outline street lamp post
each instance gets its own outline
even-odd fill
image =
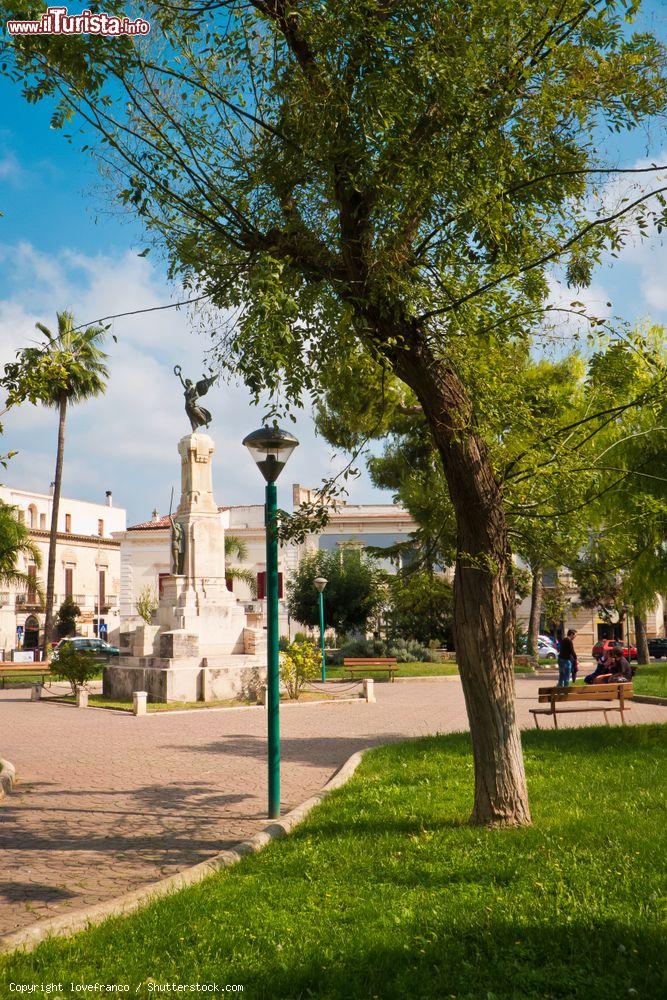
[[[276,480],[299,441],[292,434],[279,428],[275,422],[272,427],[266,426],[246,436],[243,441],[256,463],[266,481],[265,525],[266,535],[267,654],[268,773],[268,815],[271,819],[280,817],[280,732],[279,709],[280,704],[279,653],[279,601],[278,568],[277,501]]]
[[[324,605],[323,592],[328,581],[322,577],[316,577],[313,582],[319,596],[319,610],[320,632],[321,658],[321,678],[322,682],[326,682],[326,667],[325,644],[324,613]]]

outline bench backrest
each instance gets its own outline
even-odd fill
[[[594,700],[625,700],[633,697],[633,688],[630,682],[624,683],[614,683],[562,688],[552,687],[538,689],[539,702],[587,701]]]
[[[381,658],[368,657],[364,658],[344,658],[343,663],[344,666],[365,666],[373,664],[374,665],[396,665],[396,658]]]
[[[35,661],[34,663],[24,664],[26,663],[18,664],[4,662],[0,664],[0,673],[41,673],[48,672],[50,668],[49,664],[42,661]]]

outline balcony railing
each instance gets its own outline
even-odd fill
[[[15,595],[15,602],[17,607],[33,609],[34,610],[41,610],[44,606],[44,600],[36,594],[26,593],[20,593]]]

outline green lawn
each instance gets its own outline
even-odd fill
[[[667,786],[667,727],[629,726],[523,734],[534,824],[530,829],[490,831],[467,827],[472,788],[472,763],[467,735],[456,734],[382,748],[366,756],[353,780],[322,803],[292,835],[235,867],[125,919],[116,919],[70,939],[44,943],[35,953],[0,959],[0,996],[9,996],[9,985],[57,982],[68,983],[129,983],[131,995],[152,996],[148,982],[213,983],[242,985],[244,998],[321,998],[325,1000],[467,998],[549,998],[603,1000],[619,997],[663,998],[666,994],[664,936],[659,923],[667,894],[664,862],[667,852],[664,793]]]
[[[398,663],[395,676],[400,677],[456,675],[459,671],[455,662],[441,662],[437,663],[423,662]],[[327,666],[327,679],[341,678],[348,679],[344,666]],[[373,674],[369,675],[377,679],[383,679],[383,674]],[[360,675],[355,678],[359,679]]]
[[[235,708],[247,706],[258,706],[257,700],[229,699],[225,700],[184,702],[159,703],[147,702],[147,713],[153,713],[199,709],[222,708],[220,707]],[[101,694],[89,694],[89,706],[133,713],[133,702],[115,699]],[[335,695],[322,692],[305,691],[301,693],[299,701],[304,702],[316,700],[335,700]],[[49,700],[70,704],[74,704],[76,698],[72,695],[63,695]],[[286,697],[281,696],[281,701],[287,701]]]
[[[400,677],[431,676],[446,676],[458,674],[458,665],[454,662],[441,662],[437,663],[425,662],[398,663],[395,676]],[[327,679],[342,678],[348,680],[344,666],[327,666]],[[532,672],[532,667],[515,664],[515,672]],[[383,674],[371,674],[375,679],[383,679]]]
[[[633,690],[638,694],[645,695],[649,695],[667,698],[667,662],[663,661],[639,666],[636,674],[633,680]]]

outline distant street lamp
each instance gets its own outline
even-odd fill
[[[320,631],[321,659],[321,678],[322,682],[326,682],[326,660],[325,651],[324,618],[324,607],[323,592],[328,582],[326,578],[320,577],[316,577],[313,582],[315,587],[319,594],[319,609]]]
[[[275,422],[272,427],[266,426],[246,436],[243,441],[266,481],[265,502],[266,554],[267,637],[267,695],[268,735],[268,814],[271,819],[280,817],[280,730],[279,713],[280,699],[279,658],[279,602],[277,512],[277,501],[276,480],[299,442],[292,434],[279,428]]]

